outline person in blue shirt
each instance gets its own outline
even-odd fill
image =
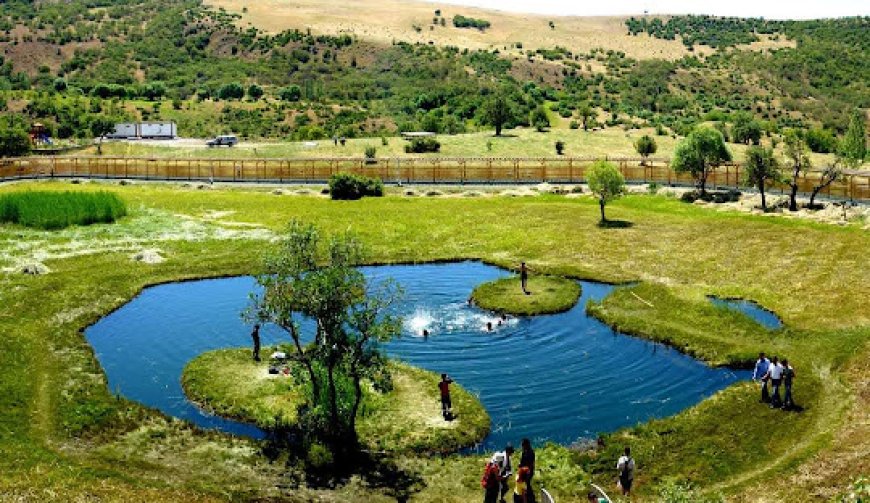
[[[767,375],[770,365],[770,361],[766,358],[765,353],[761,352],[757,361],[753,374],[753,381],[761,381],[761,402],[765,403],[770,401],[770,398],[768,388],[768,380]]]

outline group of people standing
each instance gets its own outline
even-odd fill
[[[510,479],[514,477],[513,503],[535,503],[535,494],[531,484],[535,473],[535,453],[528,438],[523,438],[521,444],[522,450],[516,475],[513,474],[513,462],[512,457],[515,451],[512,445],[508,444],[503,451],[495,453],[486,465],[481,484],[484,489],[484,503],[507,503],[505,498],[510,489]]]
[[[785,358],[780,362],[777,356],[768,359],[762,351],[757,360],[753,374],[753,380],[761,383],[761,402],[769,403],[771,408],[781,408],[786,411],[795,408],[792,392],[795,373],[794,369]],[[780,387],[784,387],[784,398],[780,398]],[[772,395],[768,388],[768,383],[772,388]]]

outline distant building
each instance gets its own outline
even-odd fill
[[[107,138],[120,139],[173,139],[177,137],[177,125],[173,122],[141,122],[137,123],[117,123],[113,132],[106,136]]]

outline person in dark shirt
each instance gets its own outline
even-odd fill
[[[785,390],[785,394],[782,407],[785,410],[789,410],[795,407],[792,394],[792,387],[795,374],[794,368],[790,365],[787,359],[783,359],[782,363],[783,367],[783,383]]]
[[[254,361],[259,362],[260,360],[260,354],[259,356],[261,346],[260,333],[259,335],[260,328],[260,324],[255,324],[252,331],[251,335],[253,343],[253,348],[252,355]]]
[[[454,381],[445,373],[441,373],[441,380],[438,385],[440,392],[442,410],[442,414],[445,420],[449,421],[452,417],[452,407],[449,386]]]
[[[529,295],[530,293],[527,287],[528,277],[528,269],[525,262],[521,262],[520,269],[521,288],[524,294]]]
[[[519,465],[520,468],[528,468],[529,472],[528,476],[526,480],[528,490],[527,495],[527,501],[530,503],[535,503],[535,492],[532,486],[532,482],[535,472],[535,453],[528,438],[523,438],[521,442],[521,448],[522,450]]]

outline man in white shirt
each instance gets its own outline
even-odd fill
[[[773,394],[772,392],[770,407],[775,408],[781,406],[781,399],[779,389],[781,384],[784,367],[779,363],[778,359],[775,355],[771,361],[766,377],[770,379],[772,386]]]
[[[512,444],[508,443],[504,451],[502,452],[497,452],[492,458],[491,462],[500,466],[500,475],[499,477],[501,485],[500,492],[500,503],[505,503],[505,497],[509,489],[509,485],[508,484],[512,474],[512,470],[511,455],[515,452]]]
[[[624,455],[619,458],[616,466],[618,471],[619,483],[624,496],[630,496],[630,491],[632,486],[635,467],[635,461],[632,459],[631,454],[630,447],[625,447],[624,451]]]

